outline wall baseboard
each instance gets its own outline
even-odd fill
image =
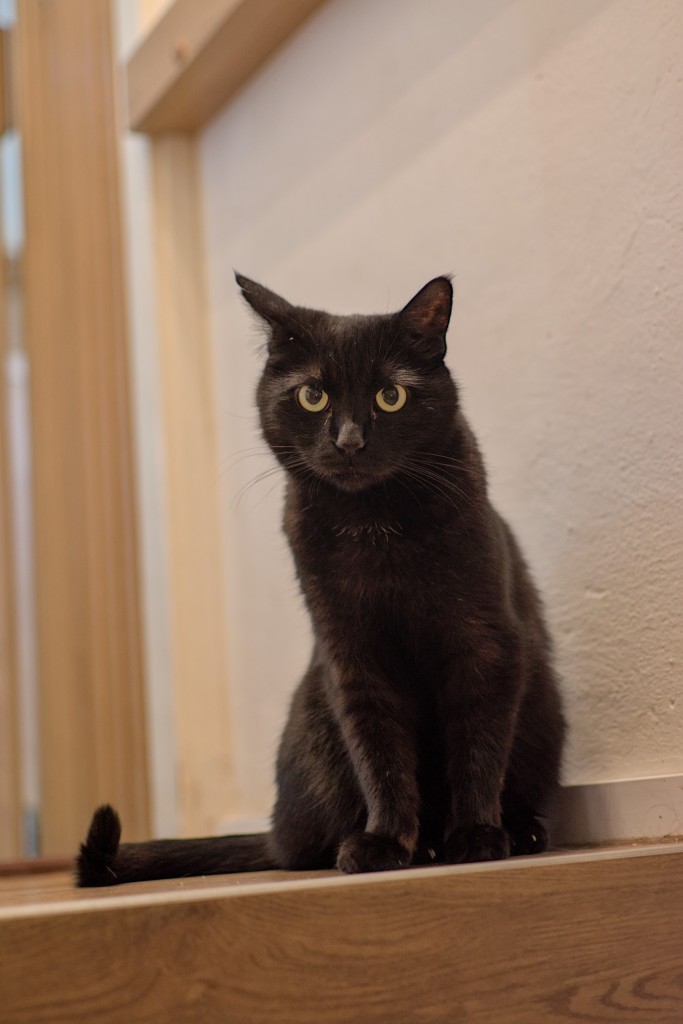
[[[683,775],[676,775],[567,786],[562,790],[552,816],[550,829],[555,846],[582,845],[641,839],[664,839],[668,837],[683,835]],[[271,825],[268,816],[245,816],[224,819],[220,827],[221,834],[250,833],[268,831]]]
[[[563,789],[552,816],[551,831],[555,845],[562,846],[639,839],[660,839],[683,834],[683,775],[677,775],[569,786]]]

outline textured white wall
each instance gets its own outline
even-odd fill
[[[294,300],[343,312],[397,309],[431,276],[448,270],[456,273],[456,304],[450,335],[449,365],[462,385],[465,405],[487,457],[495,502],[516,528],[547,600],[572,727],[566,781],[598,781],[683,771],[683,361],[683,115],[683,5],[677,0],[422,0],[331,0],[210,126],[202,139],[213,336],[221,372],[216,382],[226,457],[256,443],[251,397],[259,366],[258,342],[230,278],[234,266]],[[286,702],[308,655],[308,630],[279,528],[280,484],[270,476],[236,502],[240,485],[271,463],[265,457],[237,457],[220,468],[225,484],[231,610],[228,632],[236,705],[238,776],[242,813],[268,810],[274,748]]]

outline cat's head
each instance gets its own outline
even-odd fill
[[[244,297],[268,329],[268,357],[258,389],[257,400],[264,436],[279,460],[290,472],[323,480],[345,491],[362,491],[400,473],[412,475],[429,456],[439,452],[453,424],[457,401],[456,388],[444,363],[453,292],[450,279],[442,275],[429,282],[398,313],[372,316],[361,315],[339,316],[294,305],[255,282],[235,274]]]

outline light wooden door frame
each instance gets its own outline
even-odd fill
[[[8,430],[5,370],[6,343],[5,320],[5,268],[3,259],[0,274],[0,858],[15,858],[21,854],[21,821],[18,738],[17,691],[13,548],[12,542]]]
[[[226,636],[226,608],[220,492],[220,470],[213,353],[209,333],[198,147],[195,136],[172,135],[155,138],[151,147],[157,328],[165,459],[169,557],[169,608],[175,715],[177,816],[181,834],[215,833],[231,815],[235,806],[232,731]]]
[[[0,258],[0,858],[16,858],[21,852],[21,814],[17,732],[18,728],[13,547],[11,524],[11,508],[7,403],[6,359],[8,352],[6,302],[9,277],[4,253]],[[7,129],[6,65],[7,33],[0,30],[0,135]]]
[[[96,803],[109,799],[122,813],[129,838],[148,834],[148,798],[144,685],[140,620],[135,495],[130,436],[126,312],[123,271],[115,79],[109,0],[20,0],[13,49],[14,83],[22,144],[26,242],[23,267],[25,341],[30,363],[42,778],[42,852],[50,854],[72,853]]]

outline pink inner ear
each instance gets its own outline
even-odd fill
[[[438,293],[433,296],[424,311],[424,319],[426,323],[440,330],[444,331],[447,329],[450,317],[450,311],[451,301],[449,291],[444,287],[440,287]]]
[[[405,307],[405,311],[415,325],[423,330],[445,333],[449,325],[452,303],[452,288],[450,282],[447,278],[438,278],[428,283]]]

